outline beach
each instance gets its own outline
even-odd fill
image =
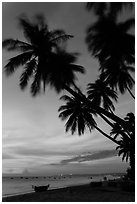
[[[45,192],[30,193],[13,196],[5,197],[1,200],[4,202],[134,202],[135,200],[135,193],[133,192],[127,192],[120,189],[122,188],[106,186],[104,185],[100,187],[92,187],[88,184],[86,185],[81,185],[68,187],[64,188],[49,190]]]

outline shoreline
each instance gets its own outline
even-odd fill
[[[2,199],[5,198],[7,198],[17,196],[28,194],[35,193],[35,192],[33,189],[32,191],[24,192],[20,193],[22,192],[18,193],[11,194],[3,195],[2,194]],[[77,184],[65,186],[59,187],[54,187],[50,189],[47,190],[49,191],[61,189],[65,189],[71,187],[80,186],[89,185],[89,183],[85,183],[87,184]]]
[[[49,189],[48,191],[44,192],[36,192],[38,193],[33,192],[22,194],[11,196],[6,197],[2,197],[2,202],[134,202],[135,200],[135,193],[133,192],[126,192],[117,187],[104,186],[98,187],[92,187],[88,184],[83,184],[85,185],[78,185],[65,187],[53,189]]]

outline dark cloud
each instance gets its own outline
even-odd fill
[[[3,160],[8,159],[16,159],[16,157],[12,155],[5,153],[4,154],[3,152],[2,157]]]
[[[40,145],[38,148],[34,147],[28,147],[20,146],[20,148],[16,147],[14,147],[13,151],[18,155],[24,156],[28,155],[26,156],[35,156],[39,157],[50,156],[57,156],[68,155],[72,155],[72,153],[70,152],[65,152],[54,150],[56,151],[47,149],[42,149]]]
[[[72,162],[77,162],[82,163],[80,162],[90,161],[103,159],[113,157],[117,155],[117,151],[115,150],[102,150],[104,151],[100,151],[95,153],[90,153],[84,154],[68,159],[63,160],[59,163],[64,165]]]

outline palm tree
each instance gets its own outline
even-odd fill
[[[127,123],[131,123],[130,124],[133,128],[134,132],[132,133],[135,133],[135,115],[131,112],[127,114],[125,118],[124,118]]]
[[[133,178],[134,177],[135,165],[135,117],[133,113],[128,113],[126,117],[124,118],[127,123],[131,123],[129,124],[133,127],[134,131],[130,132],[131,133],[127,136],[126,134],[126,137],[122,135],[120,142],[120,146],[119,144],[116,149],[119,150],[119,156],[122,155],[122,160],[130,161],[130,165]],[[111,132],[110,135],[114,135],[114,139],[115,139],[120,135],[118,134],[122,134],[120,133],[125,131],[124,130],[117,122],[116,124],[115,122],[114,127]]]
[[[125,158],[126,162],[129,160],[130,154],[130,147],[129,149],[130,143],[130,139],[129,141],[126,137],[126,140],[123,136],[120,141],[120,145],[118,146],[117,146],[116,150],[120,149],[119,150],[118,156],[119,154],[119,156],[122,155],[122,162]]]
[[[126,122],[130,124],[133,128],[134,131],[130,132],[130,136],[131,134],[130,139],[130,161],[131,173],[134,180],[135,176],[135,116],[131,111],[130,114],[129,112],[125,118],[124,118]]]
[[[116,149],[119,150],[119,156],[122,155],[122,162],[125,158],[126,161],[129,161],[130,165],[133,178],[134,178],[135,168],[135,135],[131,134],[131,135],[130,139],[128,139],[124,137],[122,137],[120,141],[120,145],[118,145]]]
[[[42,87],[45,92],[45,87],[48,85],[55,88],[59,93],[63,89],[67,90],[70,94],[77,98],[81,101],[84,102],[99,114],[103,114],[116,122],[119,122],[126,129],[132,128],[126,124],[124,120],[100,107],[93,105],[90,100],[88,100],[84,94],[79,94],[70,87],[72,84],[75,88],[75,78],[76,80],[75,72],[79,72],[84,73],[84,67],[74,64],[76,60],[77,55],[73,53],[69,53],[62,49],[59,42],[63,42],[73,36],[67,34],[63,31],[57,30],[49,31],[47,24],[45,24],[43,16],[39,15],[35,21],[36,22],[31,22],[25,17],[19,17],[19,23],[23,31],[26,38],[26,42],[18,40],[11,39],[7,39],[3,41],[3,47],[10,51],[20,51],[20,54],[10,59],[8,63],[4,69],[6,74],[9,75],[13,74],[16,70],[18,68],[21,66],[23,67],[23,72],[20,78],[20,86],[23,91],[28,84],[28,80],[32,81],[31,88],[31,92],[33,96],[36,96],[41,90]]]
[[[88,92],[88,97],[92,102],[93,103],[97,105],[97,106],[101,106],[101,104],[104,108],[105,109],[113,113],[112,110],[113,110],[114,112],[115,108],[111,99],[115,100],[116,102],[117,100],[117,93],[113,90],[104,82],[100,79],[98,79],[94,82],[96,83],[92,83],[88,84],[88,89],[87,94]]]
[[[93,112],[93,109],[91,109],[84,103],[78,100],[77,98],[65,95],[60,98],[61,99],[66,101],[66,104],[61,106],[58,111],[60,112],[59,117],[60,118],[63,120],[64,120],[68,119],[65,126],[66,126],[66,131],[67,133],[70,129],[73,135],[76,131],[78,128],[78,133],[79,135],[84,134],[85,129],[88,128],[91,133],[91,130],[95,128],[96,129],[103,135],[117,144],[121,144],[116,140],[111,137],[101,130],[97,125],[93,117],[93,114],[96,115],[96,112]]]
[[[93,25],[89,26],[87,33],[86,41],[88,45],[88,48],[92,55],[99,60],[100,65],[100,69],[102,77],[111,87],[116,89],[116,91],[118,87],[119,89],[122,94],[127,90],[131,93],[130,89],[132,89],[134,84],[134,80],[130,74],[130,72],[134,72],[135,52],[135,37],[129,32],[130,30],[133,26],[135,21],[133,18],[128,20],[124,22],[118,22],[114,19],[104,15],[103,17],[98,19]]]
[[[64,42],[73,36],[67,34],[62,30],[57,30],[49,31],[47,24],[45,24],[44,18],[42,15],[38,15],[34,22],[30,22],[25,16],[19,18],[19,24],[24,33],[25,39],[26,37],[26,42],[18,40],[11,39],[7,39],[3,41],[3,47],[10,51],[18,51],[22,53],[11,58],[7,64],[4,69],[5,72],[8,76],[12,74],[21,66],[23,67],[23,71],[20,80],[20,86],[23,91],[28,84],[28,80],[32,81],[31,88],[31,92],[33,96],[34,96],[40,92],[43,83],[43,89],[45,92],[45,86],[48,84],[55,87],[58,92],[63,88],[63,84],[70,86],[75,81],[75,76],[74,72],[79,72],[84,73],[84,67],[73,64],[75,62],[76,58],[75,54],[65,52],[64,50],[61,50],[60,45],[61,42]]]

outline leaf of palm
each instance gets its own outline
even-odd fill
[[[117,86],[118,86],[120,91],[122,94],[125,93],[125,92],[127,89],[128,88],[132,89],[134,85],[134,81],[130,74],[126,71],[125,70],[121,70],[121,72],[119,74]]]
[[[115,87],[116,91],[118,87],[120,91],[123,95],[127,89],[127,87],[131,89],[133,88],[134,84],[135,83],[133,78],[131,76],[129,72],[130,71],[130,67],[127,66],[116,61],[117,60],[110,59],[106,61],[101,69],[102,69],[102,71],[101,75],[105,82],[109,84],[112,89],[114,89]],[[133,67],[132,71],[134,69]]]
[[[121,57],[128,62],[128,56],[133,55],[134,55],[134,36],[128,33],[127,34],[128,30],[133,23],[128,23],[134,21],[131,19],[123,23],[116,23],[110,19],[108,18],[102,18],[93,25],[88,28],[87,32],[87,36],[86,41],[88,45],[89,50],[92,54],[94,56],[98,58],[101,63],[110,56],[116,56],[116,59],[120,59],[117,57]]]
[[[23,65],[30,60],[31,60],[31,58],[33,55],[34,54],[33,51],[27,51],[29,52],[25,52],[14,57],[10,58],[8,63],[4,68],[4,70],[7,76],[8,76],[14,73],[17,68],[22,65]]]
[[[77,127],[78,131],[79,136],[80,135],[84,133],[86,127],[88,127],[90,131],[93,129],[93,125],[95,125],[96,124],[91,114],[89,109],[83,104],[79,101],[73,97],[70,97],[66,95],[60,98],[67,101],[68,101],[66,105],[59,108],[59,112],[62,111],[59,115],[63,120],[69,118],[67,122],[66,123],[66,130],[67,132],[70,128],[72,132],[73,135],[76,130]]]
[[[122,10],[124,8],[128,8],[132,9],[134,5],[134,3],[130,2],[111,2],[109,3],[110,5],[108,16],[114,16],[115,19],[117,17],[117,13],[118,15]]]
[[[88,84],[88,89],[87,94],[88,92],[88,98],[92,100],[92,101],[96,103],[96,105],[100,106],[102,102],[104,108],[108,110],[110,110],[110,108],[115,109],[113,104],[110,98],[115,99],[113,100],[117,101],[117,94],[114,90],[110,89],[111,88],[107,86],[107,84],[100,79],[98,79],[94,84],[92,83]]]
[[[35,97],[37,93],[38,94],[39,94],[41,90],[41,73],[38,69],[37,73],[36,71],[33,78],[33,81],[31,85],[31,93],[33,97]]]
[[[114,135],[114,139],[116,139],[120,134],[122,130],[122,127],[117,123],[112,124],[114,125],[113,129],[111,130],[110,135]]]
[[[72,35],[68,35],[62,30],[55,30],[50,32],[50,37],[49,35],[51,43],[52,41],[56,43],[57,43],[68,40],[68,39],[74,37]]]
[[[50,64],[50,70],[47,83],[51,85],[50,86],[55,88],[57,92],[60,92],[64,87],[64,85],[71,86],[69,85],[73,85],[76,78],[75,72],[85,73],[84,72],[84,68],[81,66],[74,64],[73,63],[75,59],[75,56],[73,54],[65,53],[67,52],[62,52],[54,55]]]
[[[33,44],[35,44],[35,40],[34,40],[36,36],[36,34],[38,30],[38,29],[37,25],[35,25],[29,21],[29,19],[25,16],[21,16],[19,19],[19,25],[23,31],[24,32],[24,36],[25,36],[27,40]]]
[[[72,114],[71,114],[68,120],[68,122],[67,120],[65,127],[66,125],[66,132],[70,131],[69,130],[70,128],[73,135],[76,129],[77,119],[78,118],[76,118],[74,113]],[[73,126],[73,124],[74,124],[74,125]]]
[[[98,2],[100,3],[94,2],[88,2],[86,5],[87,10],[92,10],[96,13],[95,14],[99,15],[103,15],[105,12],[107,7],[107,3],[105,2]]]
[[[59,114],[59,119],[60,117],[63,121],[67,119],[73,112],[71,108],[67,108],[67,110],[62,111],[62,108],[60,107],[59,111],[58,109],[59,113],[61,110],[62,112]],[[65,105],[64,108],[65,110]]]
[[[31,76],[33,76],[34,71],[36,67],[36,59],[35,58],[30,61],[31,62],[26,63],[26,65],[22,74],[20,78],[20,86],[23,91],[26,87]]]
[[[64,100],[65,101],[74,103],[74,98],[67,95],[64,95],[60,97],[60,100]]]
[[[102,95],[102,99],[103,107],[107,110],[113,110],[114,112],[115,108],[112,101],[111,101],[109,96],[105,94]]]
[[[129,19],[124,22],[119,23],[119,29],[123,31],[123,32],[127,32],[132,28],[135,26],[135,19],[133,18],[131,18]]]
[[[22,52],[32,50],[35,48],[30,44],[19,40],[15,40],[11,38],[10,38],[8,39],[3,40],[2,45],[2,47],[8,50],[9,51],[15,51],[13,50],[18,51],[16,50],[20,51],[24,51]]]

